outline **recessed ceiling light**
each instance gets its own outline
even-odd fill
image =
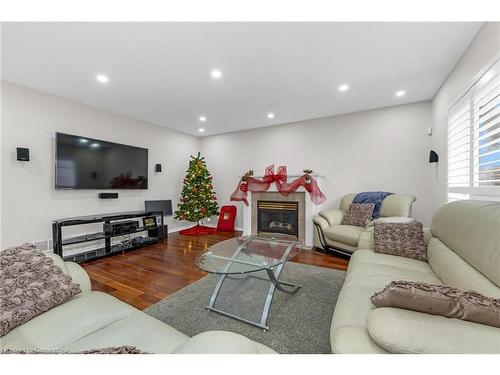
[[[96,76],[96,80],[101,83],[107,83],[109,82],[109,78],[106,75],[100,74]]]
[[[87,139],[82,138],[78,141],[81,143],[85,144],[89,142]]]
[[[199,119],[200,122],[206,122],[207,120],[208,119],[204,116],[200,116]]]
[[[90,146],[94,148],[96,148],[100,146],[98,143],[92,143]]]
[[[403,90],[399,90],[401,91],[397,91],[395,94],[396,97],[401,97],[405,95],[407,93]]]
[[[204,128],[200,128],[199,127],[198,132],[202,133],[206,131],[205,130]]]
[[[348,90],[349,89],[349,85],[345,84],[343,84],[339,86],[339,91],[343,92]]]
[[[274,113],[268,113],[267,116],[267,118],[272,119],[275,117]]]
[[[215,79],[217,79],[221,78],[222,74],[223,73],[219,70],[212,70],[211,73],[211,77]]]

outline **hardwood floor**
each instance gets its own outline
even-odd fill
[[[194,266],[194,261],[197,256],[211,245],[226,239],[241,235],[241,232],[218,232],[213,234],[199,237],[179,235],[178,233],[171,233],[168,238],[161,243],[149,246],[125,253],[111,256],[87,262],[81,264],[90,276],[93,290],[99,290],[110,294],[142,310],[199,279],[207,274]],[[343,270],[347,269],[348,261],[341,258],[312,251],[304,250],[292,260],[295,262]]]

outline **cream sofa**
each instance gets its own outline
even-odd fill
[[[344,284],[334,311],[330,336],[332,351],[338,353],[500,353],[500,328],[428,314],[393,308],[374,308],[369,297],[394,280],[406,280],[448,285],[463,290],[474,290],[490,297],[500,298],[500,203],[477,201],[458,201],[443,206],[435,213],[430,230],[426,236],[429,262],[376,253],[368,249],[361,249],[355,252],[351,259]],[[370,247],[370,239],[366,238],[365,246]]]
[[[171,327],[110,295],[91,290],[90,280],[86,272],[77,263],[65,262],[56,255],[51,255],[55,262],[80,285],[82,292],[64,303],[36,317],[0,338],[0,349],[32,349],[76,351],[116,346],[130,345],[151,353],[180,353],[200,354],[204,353],[223,354],[229,353],[249,354],[276,353],[271,349],[235,333],[220,331],[205,332],[190,338]]]
[[[314,242],[316,248],[327,250],[332,250],[338,253],[350,256],[354,251],[358,249],[358,243],[362,235],[366,228],[350,225],[343,225],[342,223],[356,193],[346,194],[341,200],[339,210],[323,210],[312,219],[315,227],[314,234]],[[412,195],[391,194],[383,200],[380,210],[379,218],[390,218],[393,222],[401,218],[407,218],[411,216],[412,204],[416,201],[416,197]]]

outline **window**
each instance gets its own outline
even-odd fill
[[[451,107],[448,113],[448,200],[467,199],[500,200],[500,59],[488,70],[456,104]]]

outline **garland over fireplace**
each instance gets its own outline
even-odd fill
[[[298,202],[277,201],[269,201],[259,200],[257,203],[257,233],[267,233],[284,234],[292,236],[299,237],[299,206]]]

